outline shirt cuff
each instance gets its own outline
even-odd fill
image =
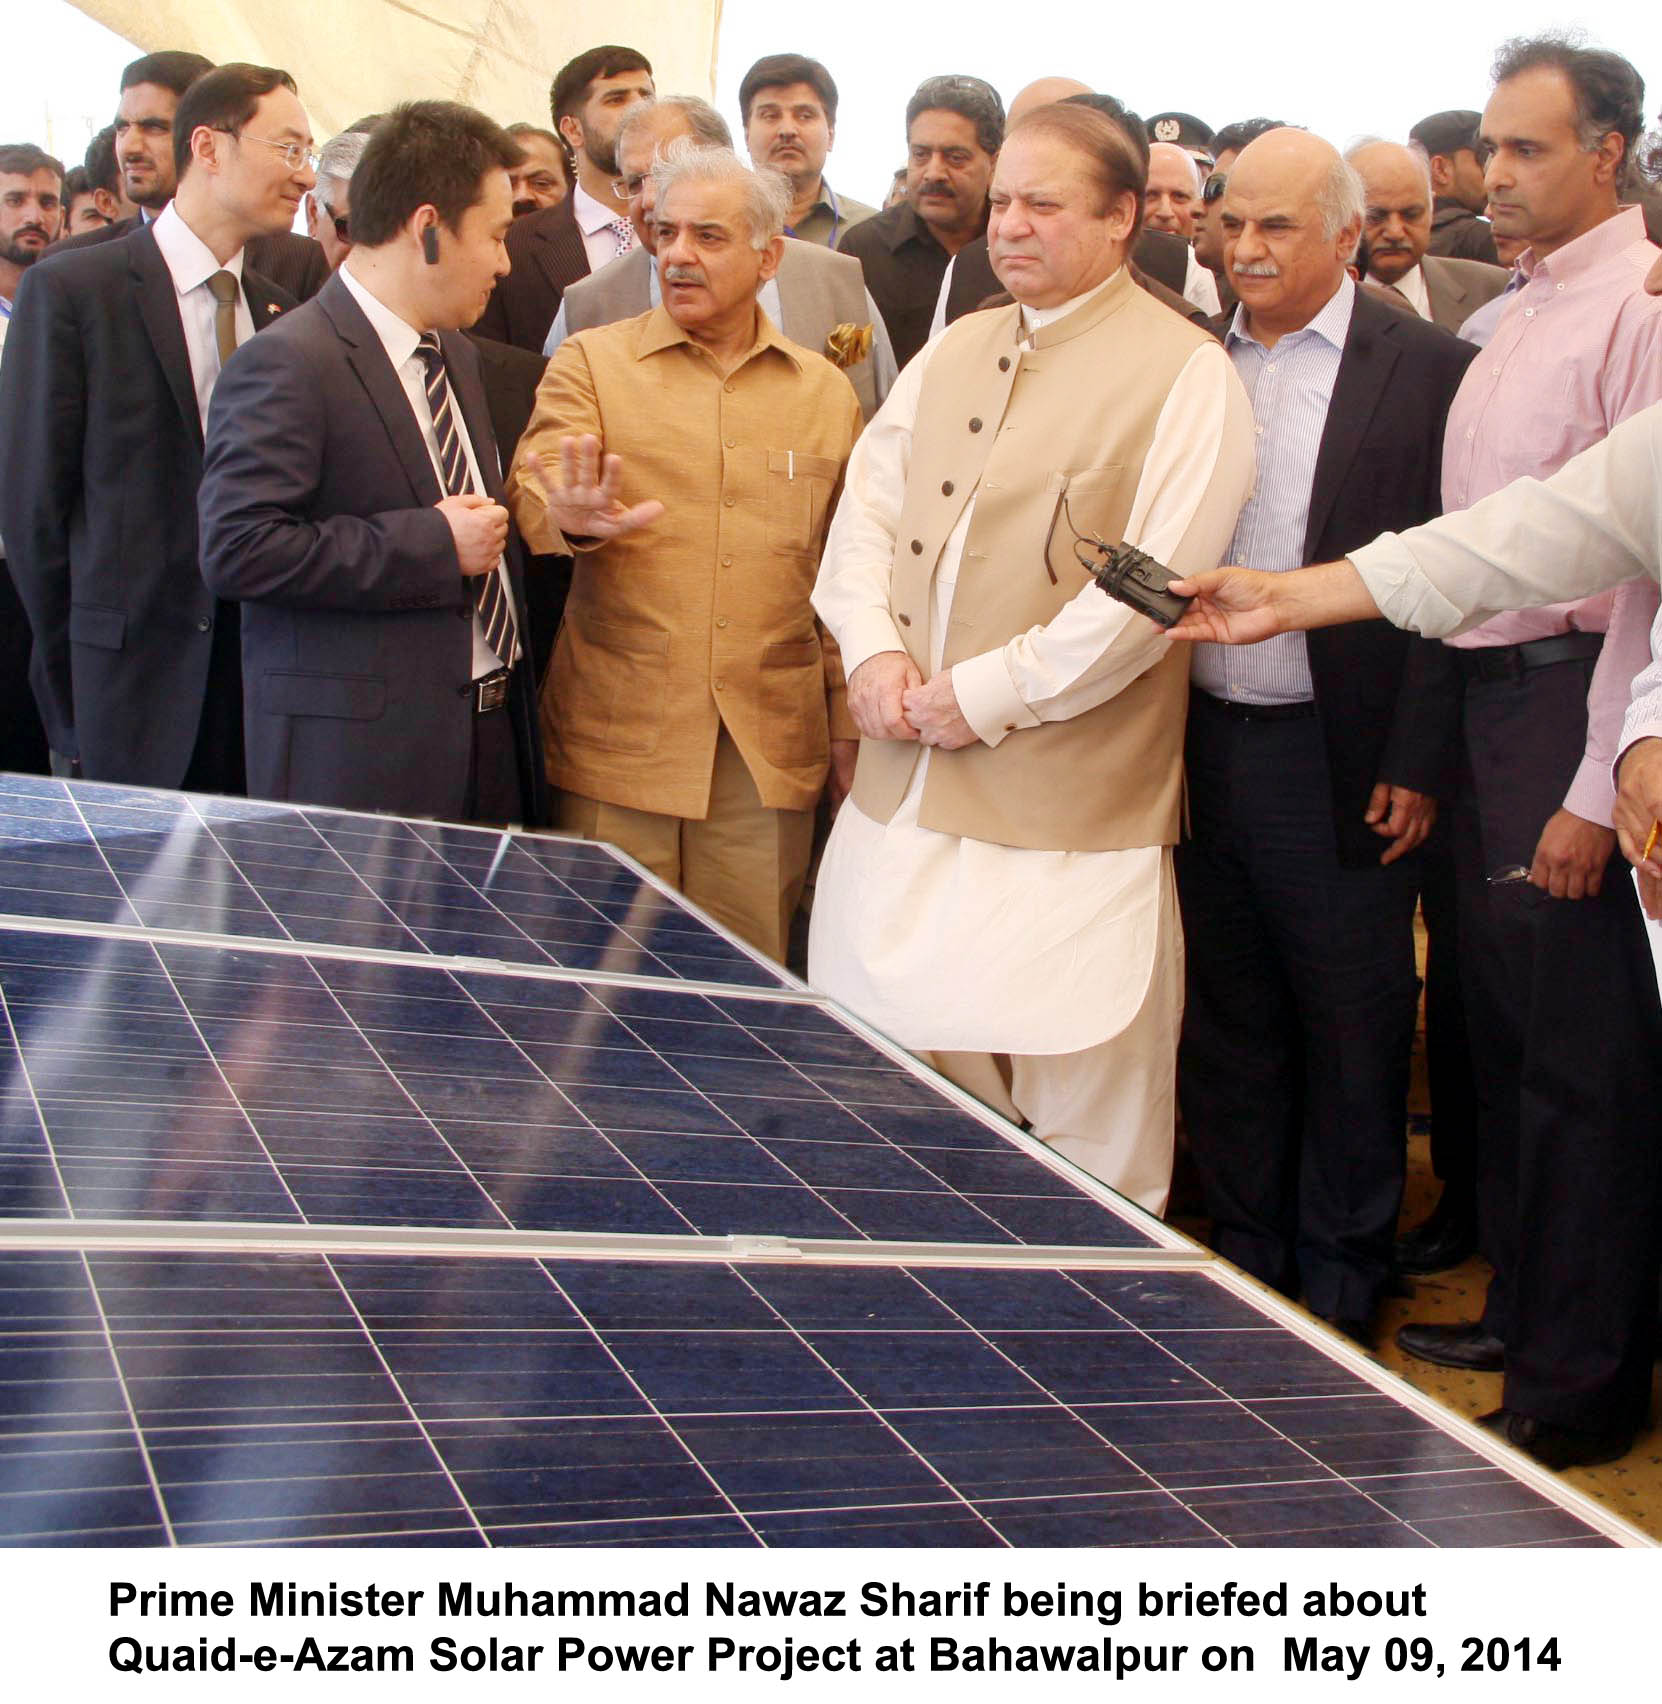
[[[1649,739],[1662,738],[1662,724],[1654,727],[1635,726],[1631,721],[1624,730],[1624,740],[1608,772],[1608,778],[1613,789],[1619,790],[1621,768],[1628,754],[1638,745]]]
[[[1008,733],[1039,725],[1041,720],[1018,694],[1001,649],[987,652],[954,665],[950,672],[960,712],[983,744],[996,747]]]
[[[1565,797],[1563,808],[1588,821],[1607,828],[1612,827],[1615,798],[1611,766],[1598,759],[1584,756]]]
[[[1396,627],[1431,637],[1442,637],[1458,631],[1466,615],[1438,591],[1419,566],[1409,546],[1396,534],[1385,534],[1370,544],[1348,553],[1351,562],[1384,617]]]
[[[854,613],[836,635],[843,662],[844,677],[849,679],[865,661],[883,652],[905,651],[906,647],[891,617],[885,610],[865,609]]]

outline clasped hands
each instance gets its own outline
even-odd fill
[[[862,736],[874,740],[912,740],[951,751],[977,742],[979,737],[960,712],[949,669],[944,670],[925,683],[917,666],[905,651],[886,651],[864,660],[847,679],[848,708]]]

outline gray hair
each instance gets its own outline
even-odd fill
[[[1416,142],[1400,143],[1390,138],[1369,134],[1356,139],[1345,150],[1344,157],[1346,161],[1353,164],[1357,156],[1366,149],[1374,146],[1383,145],[1400,148],[1413,158],[1426,179],[1428,192],[1430,188],[1430,157],[1423,146]]]
[[[730,148],[701,147],[692,137],[679,137],[666,146],[652,168],[658,205],[661,209],[670,190],[680,183],[738,184],[745,190],[744,205],[752,248],[762,250],[774,238],[782,235],[790,204],[790,188],[784,176],[770,169],[753,169],[741,162]]]
[[[711,104],[695,95],[668,95],[632,105],[616,136],[616,147],[621,148],[629,134],[639,125],[650,122],[656,113],[666,109],[683,113],[691,135],[701,147],[733,150],[733,138],[727,123]]]
[[[370,140],[369,132],[353,129],[334,136],[320,151],[316,173],[316,194],[321,201],[332,209],[340,189],[348,185]],[[326,184],[332,186],[333,193],[325,189]]]
[[[1360,176],[1347,160],[1335,155],[1316,192],[1316,206],[1321,218],[1324,239],[1330,240],[1338,236],[1347,224],[1355,220],[1359,231],[1364,216],[1365,192]]]

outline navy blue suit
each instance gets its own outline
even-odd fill
[[[202,428],[175,284],[147,226],[121,238],[43,258],[23,276],[0,370],[0,440],[5,446],[0,518],[9,566],[34,634],[30,678],[51,746],[66,757],[78,757],[87,778],[173,787],[186,783],[200,736],[225,732],[204,723],[236,712],[235,646],[215,630],[226,622],[199,570],[195,503],[203,453]],[[269,325],[292,300],[245,266],[244,291],[256,330]],[[225,786],[224,778],[197,771],[191,785]]]
[[[338,275],[270,335],[244,347],[227,365],[213,399],[200,501],[203,571],[216,592],[241,602],[249,792],[255,796],[456,820],[465,816],[474,743],[471,698],[473,591],[462,573],[425,438],[380,339]],[[490,497],[501,501],[501,479],[477,353],[461,333],[442,333],[449,380]],[[512,719],[526,821],[542,820],[542,773],[529,668],[516,666],[505,714]],[[527,637],[517,540],[509,544],[522,646]]]

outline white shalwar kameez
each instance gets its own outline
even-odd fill
[[[892,820],[878,824],[847,802],[838,814],[819,873],[810,938],[809,981],[1129,1198],[1159,1214],[1169,1190],[1174,1121],[1175,1054],[1182,1009],[1182,941],[1169,846],[1092,853],[1020,849],[920,828],[919,805],[934,752],[926,748]],[[1207,344],[1185,364],[1160,414],[1127,521],[1125,537],[1180,573],[1218,565],[1251,482],[1250,405],[1221,346]],[[964,719],[990,745],[1017,729],[1074,716],[1108,699],[1158,661],[1167,642],[1156,626],[1087,584],[1053,620],[951,670]],[[877,652],[904,649],[889,612],[889,577],[920,393],[938,338],[913,359],[853,453],[815,594],[815,606],[840,642],[847,674]],[[961,560],[975,506],[973,497],[945,545],[933,585],[931,672],[938,672]],[[1028,333],[1079,308],[1090,293],[1051,310],[1022,309]],[[1093,381],[1081,374],[1081,406],[1091,406]],[[1058,785],[1088,785],[1089,777],[1064,776]]]

